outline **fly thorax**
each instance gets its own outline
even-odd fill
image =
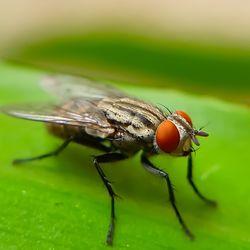
[[[128,133],[123,133],[121,137],[111,141],[112,144],[114,148],[115,148],[121,152],[127,155],[132,155],[141,149],[142,145],[138,142],[136,138],[132,136]]]
[[[98,128],[100,129],[97,129],[93,127],[94,128],[85,128],[85,132],[89,135],[96,137],[103,138],[103,139],[108,137],[110,134],[114,132],[114,129],[110,128],[110,129],[101,128],[103,129]]]

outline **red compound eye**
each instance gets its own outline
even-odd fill
[[[158,127],[156,133],[156,142],[160,149],[167,153],[171,153],[172,152],[176,149],[178,145],[180,140],[180,136],[179,132],[177,128],[171,121],[167,120],[164,120]]]
[[[192,128],[192,121],[190,117],[187,113],[183,111],[177,110],[175,113],[179,115],[187,121]]]

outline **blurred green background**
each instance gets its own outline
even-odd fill
[[[138,156],[125,162],[103,166],[114,185],[116,190],[124,199],[117,201],[117,225],[114,244],[114,249],[216,249],[250,249],[250,215],[249,151],[250,103],[250,19],[247,11],[250,7],[246,2],[240,5],[235,1],[225,3],[213,1],[178,3],[170,1],[128,1],[124,2],[68,1],[39,2],[27,0],[20,2],[16,0],[0,5],[0,55],[2,59],[0,66],[0,104],[45,102],[52,99],[40,89],[38,82],[42,76],[51,72],[60,72],[92,77],[114,85],[128,93],[157,104],[162,104],[172,109],[184,109],[190,114],[197,128],[205,125],[210,137],[202,139],[200,148],[195,155],[195,179],[202,192],[218,201],[220,207],[211,209],[196,198],[186,180],[186,158],[175,159],[165,155],[152,160],[169,173],[176,188],[177,204],[186,222],[196,236],[196,240],[190,243],[180,228],[168,201],[166,186],[163,181],[145,172],[140,165]],[[11,160],[16,157],[25,157],[44,153],[60,144],[60,140],[49,135],[42,124],[19,120],[1,115],[0,155],[0,249],[106,249],[105,240],[109,217],[109,198],[92,165],[90,156],[99,152],[72,144],[60,157],[32,163],[16,168],[11,165]]]

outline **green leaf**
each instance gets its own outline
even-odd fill
[[[194,158],[195,170],[194,174],[197,185],[206,196],[218,200],[219,206],[212,209],[197,198],[186,181],[186,158],[174,158],[164,155],[153,158],[154,163],[168,172],[175,186],[177,203],[182,216],[196,237],[195,241],[190,241],[182,231],[168,201],[166,182],[148,173],[140,166],[138,155],[128,160],[118,163],[103,165],[104,170],[114,185],[116,192],[123,198],[116,201],[117,220],[114,244],[115,249],[249,249],[250,208],[249,155],[249,140],[250,110],[244,106],[233,104],[209,97],[190,95],[175,90],[136,87],[122,84],[121,88],[129,93],[157,104],[163,104],[171,109],[182,109],[189,113],[197,128],[206,125],[205,130],[211,135],[207,138],[200,138],[201,146]],[[48,134],[43,124],[0,115],[0,154],[0,245],[2,249],[96,249],[109,248],[104,244],[109,223],[110,201],[106,191],[93,167],[91,155],[99,153],[85,147],[72,144],[58,157],[30,163],[14,167],[11,163],[12,159],[38,155],[50,151],[59,145],[61,141]],[[40,89],[37,83],[46,72],[8,64],[0,63],[0,96],[1,104],[44,102],[52,99]]]

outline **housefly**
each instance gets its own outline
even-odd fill
[[[41,159],[59,154],[69,143],[73,142],[88,146],[102,151],[102,154],[98,155],[93,158],[93,164],[106,188],[111,199],[111,218],[107,238],[107,244],[112,245],[115,223],[115,199],[116,195],[110,182],[101,167],[101,163],[108,163],[122,160],[132,156],[139,151],[141,152],[140,160],[143,167],[151,173],[165,180],[168,188],[170,202],[181,226],[188,237],[192,239],[193,235],[186,225],[176,205],[174,192],[172,183],[167,172],[153,165],[149,159],[152,156],[162,153],[166,153],[173,156],[183,156],[188,158],[188,164],[187,178],[192,188],[199,198],[214,206],[215,202],[203,196],[196,186],[193,180],[193,169],[192,156],[193,150],[192,143],[199,146],[198,136],[207,137],[207,133],[201,130],[194,129],[192,121],[190,117],[186,112],[178,110],[174,112],[170,111],[166,112],[151,104],[128,96],[124,93],[114,88],[83,78],[73,76],[61,75],[49,76],[42,80],[42,85],[48,91],[61,99],[60,105],[24,106],[10,106],[1,108],[2,112],[15,117],[36,121],[45,122],[49,131],[53,134],[65,140],[60,147],[53,151],[39,156],[26,159],[20,159],[14,160],[15,164]]]

